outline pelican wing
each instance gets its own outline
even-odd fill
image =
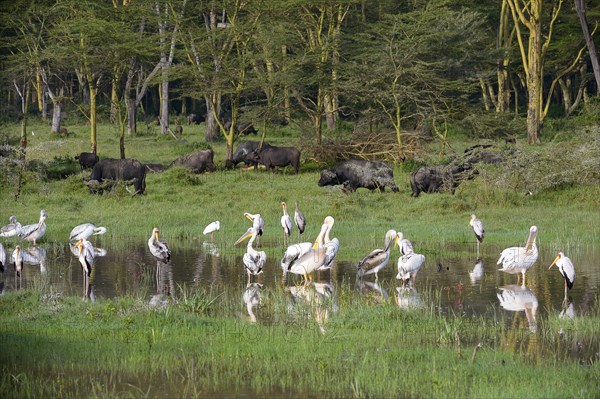
[[[311,249],[314,243],[308,242],[304,242],[289,246],[286,251],[281,261],[281,268],[285,271],[289,271],[293,263],[299,258]]]
[[[415,277],[425,260],[425,256],[421,254],[412,254],[410,255],[405,255],[399,258],[398,263],[398,274],[395,278],[405,280],[409,278],[411,274]]]
[[[499,270],[514,274],[519,272],[523,269],[529,269],[534,264],[537,259],[538,255],[537,247],[534,245],[532,249],[528,251],[525,247],[510,247],[503,250],[497,264],[502,264],[502,268]]]
[[[19,235],[23,240],[27,240],[38,228],[38,224],[36,223],[37,224],[32,224],[24,226],[22,226],[21,231]]]
[[[324,245],[325,251],[325,261],[323,265],[318,270],[324,270],[329,269],[333,267],[333,262],[336,256],[339,249],[339,241],[337,238],[333,238],[330,242]]]
[[[289,271],[295,274],[309,274],[313,272],[323,265],[325,261],[325,248],[321,248],[314,249],[313,248],[296,260],[290,267]]]
[[[362,259],[357,265],[357,269],[361,270],[365,273],[385,263],[386,265],[389,258],[389,252],[385,251],[382,249],[376,249]]]

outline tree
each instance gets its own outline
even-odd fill
[[[595,45],[589,30],[586,14],[585,5],[585,0],[574,0],[575,7],[581,26],[586,43],[590,59],[592,64],[594,76],[596,81],[597,95],[600,95],[600,65]]]

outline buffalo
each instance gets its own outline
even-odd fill
[[[256,136],[258,132],[251,122],[238,122],[236,125],[236,131],[237,135],[242,135],[246,136],[250,134],[254,134]],[[225,121],[224,126],[225,130],[229,130],[231,127],[231,123],[232,123],[230,119],[229,119]]]
[[[248,166],[252,166],[256,167],[258,163],[255,155],[255,151],[260,148],[260,141],[242,141],[238,146],[236,150],[233,155],[232,160],[226,160],[226,167],[229,169],[235,168],[239,162],[244,162]],[[261,146],[264,148],[271,146],[266,142]]]
[[[204,121],[204,117],[201,116],[197,114],[192,113],[187,116],[187,119],[188,125],[194,124],[198,124]]]
[[[431,193],[438,192],[449,192],[453,194],[458,186],[463,180],[473,178],[478,172],[472,168],[472,164],[466,163],[458,164],[453,163],[445,165],[439,165],[431,167],[422,167],[410,175],[410,183],[413,197],[418,197],[421,192]]]
[[[116,181],[123,181],[127,184],[133,184],[135,188],[135,194],[143,194],[146,186],[145,182],[146,172],[146,167],[140,161],[133,159],[105,159],[96,163],[93,168],[88,185],[91,193],[99,192],[98,186],[104,182],[108,182],[108,186],[112,187]]]
[[[204,150],[199,150],[195,152],[179,158],[173,161],[170,166],[182,166],[187,169],[195,173],[202,173],[206,171],[215,171],[216,167],[213,161],[214,156],[214,152],[210,149],[206,149]]]
[[[400,191],[394,180],[392,168],[383,162],[354,159],[341,162],[331,169],[322,170],[320,175],[319,186],[326,186],[343,184],[344,189],[352,192],[361,187],[366,188],[372,191],[376,189],[384,191],[386,187],[390,188],[394,193]]]
[[[78,160],[82,170],[85,169],[89,169],[93,168],[95,164],[99,161],[99,157],[96,154],[88,152],[81,152],[79,155],[75,156],[75,159]]]
[[[257,148],[254,152],[254,158],[257,163],[265,165],[266,169],[271,169],[271,171],[275,172],[275,167],[284,167],[290,165],[294,168],[294,173],[298,175],[300,162],[300,151],[294,147],[282,147],[270,146],[266,147],[264,146],[261,148]]]

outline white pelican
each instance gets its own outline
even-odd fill
[[[1,242],[0,244],[0,272],[4,272],[6,263],[6,252]]]
[[[477,241],[477,253],[479,257],[479,249],[480,243],[482,243],[484,239],[484,227],[483,222],[479,219],[477,218],[475,214],[471,214],[471,218],[469,224],[472,228],[476,237]]]
[[[497,294],[501,307],[506,310],[515,312],[520,311],[525,311],[530,331],[535,333],[537,329],[536,314],[538,306],[538,300],[534,293],[528,288],[524,286],[514,285],[510,285],[498,288],[503,292]]]
[[[97,227],[91,223],[85,223],[77,226],[73,228],[70,234],[69,239],[70,242],[74,242],[78,241],[82,238],[87,239],[93,235],[98,235],[105,234],[107,231],[106,227]]]
[[[406,280],[410,280],[410,287],[414,286],[416,276],[425,259],[425,255],[414,253],[412,245],[409,240],[403,239],[402,233],[398,231],[395,244],[398,244],[401,254],[400,258],[398,260],[398,272],[396,279],[402,280],[403,288],[406,284]]]
[[[21,248],[18,244],[12,254],[12,259],[16,276],[20,278],[23,266],[23,257],[22,253]]]
[[[287,211],[287,206],[285,202],[281,202],[283,213],[280,220],[284,235],[284,242],[291,235],[292,227],[292,221]]]
[[[20,223],[17,220],[16,216],[12,215],[14,216],[10,216],[9,220],[9,224],[6,225],[0,228],[0,237],[4,237],[6,238],[15,236],[20,234],[22,227]]]
[[[529,236],[525,247],[510,247],[503,250],[497,264],[502,264],[502,268],[498,270],[513,274],[521,273],[523,277],[523,285],[525,285],[525,273],[536,261],[538,257],[538,250],[536,244],[536,239],[538,232],[538,228],[535,226],[531,226]],[[518,277],[517,285],[519,282],[519,275]]]
[[[46,211],[41,209],[39,222],[35,224],[27,225],[22,227],[20,234],[21,239],[26,241],[33,242],[34,245],[36,245],[36,241],[43,237],[46,231],[46,224],[44,223],[47,217]]]
[[[159,230],[155,227],[152,232],[151,236],[148,241],[148,246],[153,256],[159,261],[164,263],[168,263],[170,261],[171,253],[169,248],[166,242],[159,240],[158,236]]]
[[[281,266],[284,276],[289,270],[294,261],[295,261],[307,252],[313,247],[313,242],[304,242],[300,243],[291,245],[287,248],[281,261]]]
[[[252,221],[253,223],[252,227],[257,230],[257,234],[258,236],[256,241],[258,246],[259,243],[260,245],[260,236],[262,236],[264,229],[264,220],[260,214],[253,214],[246,212],[242,215]]]
[[[217,221],[214,221],[207,225],[203,231],[203,235],[210,234],[211,238],[211,242],[214,241],[214,232],[219,230],[220,228],[220,223],[217,219]]]
[[[564,279],[565,300],[567,297],[567,289],[571,289],[574,283],[576,275],[574,267],[572,262],[569,258],[565,256],[563,252],[558,252],[556,257],[548,269],[549,271],[555,263]]]
[[[295,274],[302,274],[304,277],[304,285],[307,286],[310,276],[310,282],[312,282],[312,273],[320,267],[325,264],[326,259],[326,249],[322,244],[325,233],[329,226],[326,222],[321,227],[320,233],[314,242],[312,248],[291,264],[288,271]]]
[[[242,298],[246,306],[248,314],[248,319],[251,323],[255,323],[257,321],[256,316],[254,312],[254,308],[260,304],[261,296],[260,290],[263,288],[263,285],[259,283],[248,283]]]
[[[298,240],[300,240],[301,235],[304,233],[306,225],[306,221],[303,212],[299,210],[298,203],[296,200],[295,205],[294,220],[298,229]]]
[[[357,265],[357,277],[359,278],[365,275],[375,273],[376,281],[378,281],[378,271],[384,268],[388,263],[390,255],[390,251],[392,244],[397,238],[397,231],[391,229],[386,232],[384,249],[376,249],[362,259]]]
[[[326,251],[326,258],[324,264],[320,267],[319,267],[318,271],[330,270],[333,266],[333,262],[338,252],[340,243],[337,237],[330,239],[329,235],[334,224],[334,218],[331,216],[327,216],[324,221],[328,226],[323,239],[323,245]]]
[[[84,238],[80,238],[75,245],[78,251],[78,259],[82,267],[83,275],[83,290],[84,294],[83,298],[86,299],[90,296],[90,277],[92,272],[94,261],[95,255],[95,251],[93,246],[88,240]]]
[[[241,242],[250,237],[250,239],[247,245],[247,250],[243,257],[243,261],[248,275],[248,282],[250,281],[251,275],[257,275],[261,273],[267,259],[265,251],[256,251],[252,245],[258,235],[258,231],[253,227],[251,227],[233,244],[236,245]]]
[[[472,284],[476,284],[483,277],[484,273],[483,262],[482,258],[478,258],[475,264],[473,269],[469,274],[470,279],[472,283]]]

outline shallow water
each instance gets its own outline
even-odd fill
[[[502,249],[482,245],[480,260],[472,243],[447,244],[443,247],[419,243],[414,252],[425,254],[426,259],[413,288],[403,288],[401,282],[395,278],[397,272],[398,250],[393,251],[388,266],[380,272],[377,281],[373,274],[356,280],[355,262],[336,261],[334,270],[315,275],[316,283],[312,292],[301,287],[302,276],[288,275],[284,283],[295,301],[313,301],[317,298],[331,299],[339,295],[356,295],[371,303],[391,301],[403,309],[417,309],[423,306],[437,306],[443,314],[480,315],[486,318],[504,311],[507,320],[520,320],[515,325],[536,332],[538,322],[552,314],[560,314],[565,317],[584,317],[593,306],[600,283],[600,248],[589,246],[565,251],[574,263],[577,273],[575,284],[564,302],[564,282],[557,268],[548,269],[556,254],[556,249],[542,247],[537,262],[526,274],[526,286],[517,286],[517,276],[498,271],[497,260]],[[94,298],[112,298],[127,294],[142,295],[158,307],[169,297],[176,298],[183,285],[190,289],[213,287],[213,292],[222,289],[240,301],[240,308],[248,311],[247,319],[255,318],[260,322],[275,317],[261,310],[259,297],[280,285],[282,273],[279,263],[284,249],[264,241],[262,249],[267,252],[267,263],[262,274],[252,279],[262,286],[246,286],[247,278],[242,261],[245,246],[233,247],[204,242],[188,242],[172,248],[172,259],[169,265],[158,264],[149,251],[145,241],[114,242],[100,237],[92,242],[97,250],[92,278]],[[66,295],[83,295],[83,273],[78,261],[66,243],[45,243],[35,247],[25,246],[25,264],[22,279],[16,279],[12,268],[7,268],[0,276],[1,292],[42,284]],[[6,253],[12,254],[12,242],[4,242]],[[333,301],[334,306],[327,309],[333,313],[337,311],[337,301]],[[431,249],[420,252],[419,247]]]

